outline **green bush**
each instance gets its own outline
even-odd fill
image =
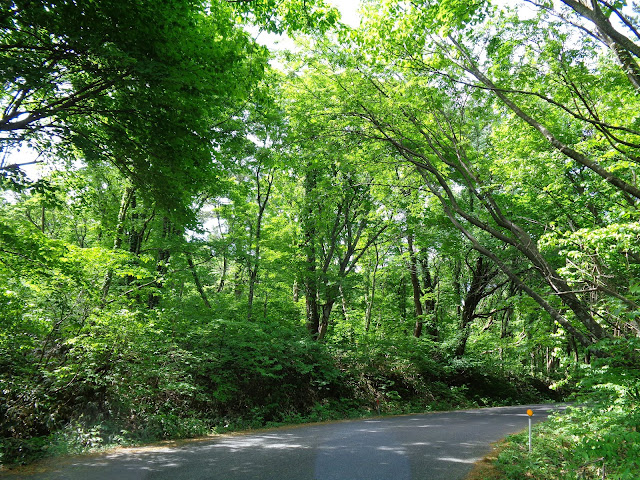
[[[636,340],[618,340],[602,341],[596,348],[609,354],[596,360],[590,365],[577,372],[575,381],[582,393],[575,398],[577,405],[535,428],[532,455],[527,454],[527,436],[523,434],[510,437],[506,449],[498,456],[498,465],[508,479],[573,480],[580,478],[601,478],[601,470],[604,463],[607,480],[637,480],[640,476],[640,363],[638,357],[640,343]]]
[[[441,347],[428,340],[398,335],[383,339],[365,336],[360,341],[326,344],[312,341],[303,329],[276,321],[248,322],[183,316],[179,310],[166,309],[162,311],[103,313],[102,322],[92,326],[92,335],[80,336],[69,342],[64,355],[72,360],[66,366],[63,359],[45,366],[27,358],[21,372],[13,375],[2,391],[2,463],[23,463],[44,455],[75,453],[118,445],[162,439],[200,436],[215,431],[226,431],[308,421],[322,421],[384,413],[404,413],[505,403],[513,399],[544,398],[526,381],[510,379],[480,362],[461,361],[443,356]]]

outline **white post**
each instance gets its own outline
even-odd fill
[[[527,411],[528,418],[529,432],[529,453],[533,452],[532,451],[532,420],[533,412],[530,408]]]

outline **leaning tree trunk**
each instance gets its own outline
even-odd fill
[[[334,285],[327,289],[326,294],[325,302],[322,306],[322,314],[316,339],[321,342],[325,338],[328,328],[331,313],[334,305],[338,298],[339,294],[339,287]]]
[[[205,292],[194,264],[192,255],[187,253],[187,259],[188,265],[193,277],[195,285],[202,300],[205,305],[208,309],[211,309],[211,305]]]

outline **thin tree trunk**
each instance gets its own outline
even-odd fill
[[[129,205],[131,200],[134,189],[130,186],[125,188],[122,197],[116,225],[116,229],[114,239],[113,251],[116,251],[120,249],[122,245],[122,238],[124,231],[124,223]],[[106,272],[102,287],[101,303],[104,307],[112,282],[113,276],[113,269],[109,268]]]
[[[313,338],[317,340],[320,327],[320,319],[317,292],[317,286],[314,278],[305,282],[305,292],[306,314],[306,325],[307,329]]]
[[[379,253],[378,249],[377,244],[374,244],[375,251],[376,257],[375,263],[372,275],[371,290],[370,296],[368,300],[365,315],[365,331],[367,332],[370,330],[372,311],[374,303],[376,290],[377,271],[379,266]]]
[[[299,285],[297,280],[294,280],[292,291],[293,302],[296,303],[299,301],[299,289],[300,291]]]
[[[237,264],[236,269],[234,275],[234,286],[233,290],[235,298],[239,300],[241,297],[244,290],[243,280],[244,272],[244,268],[242,264]]]
[[[453,270],[453,287],[455,296],[456,308],[456,313],[457,317],[460,317],[462,312],[462,287],[461,283],[462,267],[462,261],[457,257],[454,261]]]
[[[191,254],[187,254],[187,260],[189,268],[191,272],[197,289],[205,305],[209,309],[211,309],[211,306],[203,287],[195,267],[192,256]]]
[[[267,191],[262,195],[260,181],[260,168],[258,168],[256,174],[257,189],[258,215],[256,222],[255,247],[254,254],[254,260],[249,267],[249,284],[247,320],[251,322],[253,311],[253,304],[255,292],[255,287],[257,282],[260,259],[260,247],[262,224],[265,210],[269,199],[273,184],[274,179],[271,173],[267,174],[266,178],[267,184]]]
[[[226,275],[228,267],[228,262],[226,252],[223,255],[223,270],[222,270],[219,282],[217,289],[217,293],[221,293],[224,287],[225,283]]]
[[[436,312],[436,303],[435,290],[439,281],[437,276],[432,276],[430,271],[428,259],[426,255],[422,252],[420,260],[420,266],[422,274],[422,289],[424,298],[424,322],[427,326],[427,333],[433,340],[437,341],[439,336]]]
[[[265,319],[267,318],[268,306],[268,300],[269,296],[268,291],[265,291],[264,301],[263,306],[263,318]]]
[[[341,301],[342,313],[345,321],[348,322],[349,319],[346,299],[342,285],[339,286],[339,290]]]
[[[406,275],[403,274],[400,279],[400,283],[398,292],[399,308],[400,317],[404,326],[408,320],[407,303],[407,299],[408,295],[407,288],[407,282]]]
[[[221,293],[223,289],[225,284],[228,267],[227,249],[225,248],[223,251],[223,267],[217,289],[217,293]],[[225,239],[225,235],[222,229],[222,224],[219,213],[218,209],[216,209],[216,215],[218,223],[218,228],[220,232],[220,235],[223,240]]]
[[[408,266],[413,292],[413,297],[415,316],[415,320],[413,333],[414,337],[419,338],[421,337],[422,333],[424,318],[424,312],[422,306],[422,293],[417,271],[417,261],[413,245],[413,237],[412,233],[407,235],[409,258],[409,262]]]
[[[320,327],[320,317],[318,299],[317,256],[316,253],[316,228],[313,220],[314,212],[314,204],[310,199],[317,185],[317,179],[318,173],[314,168],[309,168],[304,183],[306,201],[306,205],[303,217],[304,238],[305,242],[304,246],[305,252],[304,287],[306,310],[306,326],[309,333],[314,339],[318,338]]]
[[[158,249],[157,256],[157,261],[156,272],[157,278],[154,284],[156,291],[152,290],[148,297],[147,303],[149,309],[154,309],[159,305],[160,297],[157,291],[158,291],[164,286],[164,277],[168,270],[168,264],[171,254],[169,248],[164,247]],[[166,215],[163,219],[162,239],[165,243],[169,241],[173,233],[173,226]]]

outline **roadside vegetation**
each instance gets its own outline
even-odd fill
[[[95,376],[89,366],[83,374],[91,377],[89,386],[58,391],[55,387],[45,391],[30,387],[27,378],[21,385],[24,392],[41,399],[35,412],[10,410],[14,417],[6,417],[3,425],[32,435],[3,439],[0,452],[5,466],[28,463],[42,457],[95,451],[119,446],[134,445],[169,439],[189,438],[214,434],[282,425],[372,416],[531,402],[544,402],[557,398],[540,380],[527,376],[506,378],[503,371],[478,361],[443,358],[431,343],[401,336],[393,340],[364,339],[354,348],[344,345],[320,344],[289,330],[266,324],[249,324],[217,321],[190,336],[188,344],[173,344],[165,334],[152,339],[147,348],[139,350],[136,342],[150,340],[131,336],[129,346],[123,346],[118,356],[136,356],[126,363],[116,362],[113,369]],[[49,422],[58,418],[60,427],[53,430]],[[223,335],[215,329],[225,329]]]
[[[524,432],[509,437],[497,447],[497,452],[480,468],[475,473],[474,480],[518,480],[522,479],[553,480],[597,479],[628,480],[637,479],[640,471],[640,387],[637,351],[626,344],[608,345],[618,355],[613,362],[595,361],[591,367],[585,366],[572,374],[572,378],[577,384],[572,406],[565,411],[534,427],[532,453],[528,452],[528,433]]]

